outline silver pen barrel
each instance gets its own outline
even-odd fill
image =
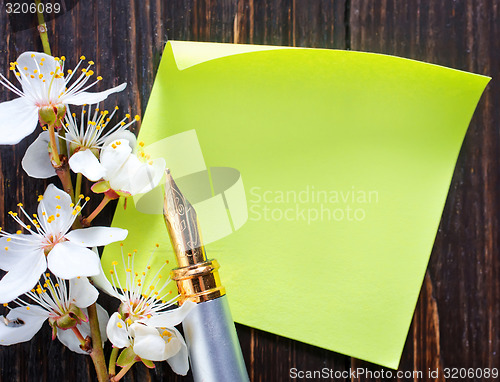
[[[225,289],[221,284],[218,271],[219,265],[215,259],[207,260],[205,250],[201,238],[197,216],[193,206],[188,202],[175,183],[168,169],[166,177],[164,200],[164,217],[170,238],[178,263],[178,268],[172,269],[171,278],[176,281],[180,296],[179,305],[188,300],[196,302],[197,306],[186,318],[183,323],[184,332],[189,352],[193,377],[196,382],[248,382],[249,380],[241,350],[225,293]]]

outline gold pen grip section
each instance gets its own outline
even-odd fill
[[[171,278],[177,282],[178,290],[181,296],[179,303],[182,304],[185,300],[190,300],[198,303],[215,299],[226,294],[225,289],[221,284],[218,270],[220,266],[216,259],[212,259],[194,265],[176,268],[171,271]]]

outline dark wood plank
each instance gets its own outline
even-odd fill
[[[438,367],[500,367],[498,327],[500,323],[498,229],[498,156],[499,144],[497,128],[500,115],[497,107],[500,92],[498,80],[494,78],[483,96],[470,126],[460,155],[434,247],[425,284],[421,294],[402,360],[401,369],[423,370]],[[371,1],[353,0],[350,6],[351,49],[393,54],[496,77],[500,66],[498,34],[499,11],[497,2],[483,1],[452,1],[430,2]]]

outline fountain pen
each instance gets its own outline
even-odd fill
[[[188,299],[198,304],[188,315],[183,322],[184,333],[188,349],[194,381],[199,382],[248,382],[249,380],[234,324],[230,312],[225,289],[221,283],[218,271],[220,266],[215,259],[207,260],[204,246],[202,242],[197,215],[195,210],[181,192],[167,169],[166,176],[163,213],[171,243],[177,259],[178,267],[172,270],[171,278],[176,281],[180,296],[179,305]]]

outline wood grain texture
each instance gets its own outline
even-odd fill
[[[422,370],[425,378],[393,378],[384,380],[413,381],[430,381],[426,370],[447,367],[500,367],[500,254],[498,250],[499,233],[499,162],[500,90],[497,78],[500,70],[500,6],[497,1],[487,0],[402,1],[393,0],[80,0],[70,12],[48,23],[53,54],[66,56],[71,66],[82,53],[96,61],[97,72],[104,77],[100,90],[127,81],[127,90],[112,98],[120,108],[133,114],[143,115],[165,43],[168,39],[301,46],[357,50],[397,55],[488,75],[494,77],[482,98],[468,131],[458,162],[428,269],[403,353],[400,370]],[[289,368],[316,370],[326,367],[338,370],[360,367],[373,371],[382,370],[378,366],[240,325],[236,326],[252,381],[289,381]],[[57,341],[51,341],[48,325],[30,343],[0,348],[0,381],[84,381],[96,379],[90,359],[71,353]],[[36,132],[16,146],[0,146],[0,225],[9,231],[15,229],[13,222],[5,218],[6,212],[22,200],[28,210],[35,210],[37,194],[42,193],[48,182],[27,178],[19,164],[24,152],[36,136]],[[9,63],[25,50],[42,50],[35,29],[15,32],[4,10],[0,14],[0,70],[5,74]],[[123,381],[192,381],[191,375],[181,378],[173,374],[167,365],[159,364],[152,372],[139,364]],[[109,224],[114,206],[110,205],[96,223]],[[113,310],[117,304],[109,299],[102,299],[103,306]],[[0,88],[0,101],[11,99],[12,94]],[[380,381],[375,378],[359,378],[352,381]],[[93,207],[98,203],[98,198],[92,198]]]

